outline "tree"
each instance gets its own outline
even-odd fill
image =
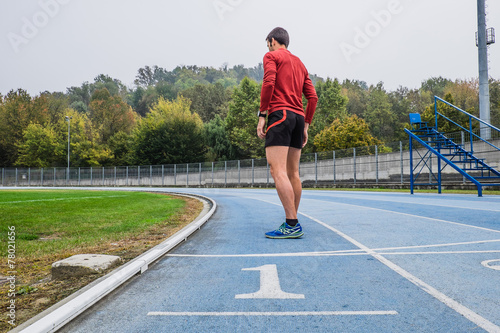
[[[11,90],[3,99],[3,103],[0,109],[0,162],[1,166],[8,167],[13,165],[18,157],[18,146],[23,140],[23,131],[31,123],[40,123],[40,115],[44,113],[45,108],[38,113],[34,110],[31,96],[24,90],[20,89],[16,91]]]
[[[437,104],[437,112],[438,112],[466,129],[469,129],[469,125],[468,116],[459,111],[445,103],[438,101]],[[460,127],[452,123],[441,116],[438,116],[438,131],[448,133],[452,132],[461,131]],[[435,104],[433,103],[427,107],[422,116],[422,121],[428,122],[430,126],[435,126]],[[443,99],[454,106],[454,99],[451,94],[446,94]]]
[[[111,165],[118,166],[125,166],[133,164],[133,151],[134,139],[133,135],[122,131],[119,131],[112,136],[108,141],[108,146],[112,154]]]
[[[230,93],[221,83],[217,82],[218,83],[205,85],[198,84],[182,92],[182,95],[188,98],[192,101],[191,107],[191,111],[199,114],[204,123],[208,122],[218,115],[222,118],[225,118],[227,114],[227,110],[230,97]]]
[[[382,143],[382,142],[371,135],[367,123],[361,118],[355,115],[345,118],[343,122],[338,118],[334,120],[330,126],[326,128],[314,138],[314,143],[318,150],[319,151],[328,151],[366,146],[378,145]]]
[[[452,84],[447,85],[444,91],[446,95],[450,94],[453,98],[455,106],[476,116],[479,117],[479,81],[476,79],[472,79],[470,80],[457,80]]]
[[[19,154],[15,164],[19,166],[45,168],[58,166],[66,155],[62,145],[56,132],[51,126],[44,126],[40,124],[31,123],[24,131],[23,137],[23,141],[17,144]]]
[[[491,120],[491,124],[498,128],[500,128],[500,80],[490,79],[490,106]]]
[[[229,160],[236,159],[236,152],[229,139],[224,122],[219,115],[215,115],[215,116],[212,120],[205,124],[205,141],[208,147],[207,157],[206,160],[208,161],[225,160]]]
[[[448,79],[444,78],[440,76],[441,77],[433,77],[422,82],[420,90],[430,92],[432,96],[437,96],[443,98],[441,97],[445,95],[445,88],[450,84],[452,84],[452,81]]]
[[[190,101],[186,98],[179,96],[175,101],[168,101],[160,97],[157,104],[150,111],[145,118],[141,119],[135,132],[134,156],[136,164],[144,164],[151,165],[181,163],[198,162],[203,159],[206,149],[203,139],[203,123],[198,114],[190,112]]]
[[[343,92],[347,97],[348,101],[346,107],[347,112],[350,116],[354,114],[360,117],[363,117],[366,111],[368,98],[368,87],[365,81],[352,80],[354,81],[344,80],[342,84]]]
[[[136,113],[132,110],[130,106],[123,101],[119,96],[112,96],[106,88],[102,89],[96,90],[92,96],[91,102],[89,105],[89,114],[90,118],[99,131],[101,143],[106,144],[110,138],[116,133],[121,131],[126,133],[130,133],[134,127],[137,117]]]
[[[76,167],[84,167],[110,165],[113,156],[111,151],[107,146],[103,144],[98,130],[92,122],[88,115],[80,113],[71,109],[66,109],[65,114],[72,118],[70,123],[71,133],[70,148],[71,152],[71,166]],[[59,138],[58,140],[64,148],[64,153],[67,154],[66,146],[67,142],[67,132],[68,124],[63,117],[54,126]],[[65,163],[60,164],[65,166]]]
[[[318,102],[316,111],[311,125],[309,131],[309,135],[312,139],[336,119],[340,119],[341,121],[347,117],[347,111],[346,106],[348,102],[348,98],[342,92],[342,88],[337,79],[333,80],[327,78],[326,82],[319,81],[315,87],[318,97]],[[305,152],[309,152],[312,146],[308,146]]]
[[[395,132],[398,130],[395,115],[392,111],[392,107],[391,103],[382,83],[379,83],[375,86],[370,87],[367,108],[364,118],[369,125],[372,134],[379,139],[386,142],[394,141],[395,137]]]
[[[256,82],[246,77],[241,82],[239,86],[234,91],[232,95],[232,100],[229,104],[229,112],[226,121],[226,128],[231,144],[238,148],[238,155],[243,158],[259,158],[265,156],[264,146],[263,141],[258,138],[256,134],[256,130],[258,121],[257,112],[260,106],[260,87]]]

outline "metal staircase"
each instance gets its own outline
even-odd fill
[[[421,120],[420,114],[410,114],[411,131],[405,128],[405,132],[409,135],[410,153],[410,163],[411,175],[410,182],[412,195],[414,191],[414,186],[425,185],[436,186],[441,194],[442,172],[446,166],[450,166],[462,175],[464,181],[472,182],[477,188],[478,196],[482,196],[482,190],[484,186],[500,186],[500,172],[486,163],[484,159],[480,159],[474,155],[474,142],[482,141],[492,147],[494,152],[500,152],[499,148],[486,139],[481,137],[474,133],[473,126],[479,122],[479,127],[487,129],[486,133],[491,137],[491,133],[500,134],[500,129],[495,127],[435,96],[435,126],[431,126]],[[438,122],[441,118],[461,128],[468,136],[467,150],[465,144],[458,144],[438,130]],[[438,102],[450,106],[458,115],[463,114],[468,117],[468,129],[459,124],[438,111]],[[428,170],[428,180],[421,182],[424,170]],[[413,157],[414,151],[421,158],[414,164]],[[437,169],[432,161],[437,161]],[[413,149],[421,147],[427,149]]]

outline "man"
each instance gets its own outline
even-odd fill
[[[257,130],[257,134],[261,139],[265,139],[266,155],[279,197],[285,211],[286,221],[276,230],[266,233],[266,237],[278,239],[291,238],[299,238],[304,234],[297,218],[297,214],[302,192],[302,186],[299,174],[299,163],[302,149],[308,141],[308,129],[314,114],[318,98],[307,71],[300,59],[288,51],[289,35],[285,29],[279,27],[272,30],[266,38],[269,51],[264,57],[264,76],[261,94],[261,100]],[[305,114],[302,102],[302,94],[304,94],[308,102]],[[265,119],[268,115],[267,131],[265,131]]]

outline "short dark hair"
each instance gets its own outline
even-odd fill
[[[270,32],[266,38],[267,42],[271,42],[273,38],[280,44],[283,45],[287,48],[288,48],[289,42],[289,37],[288,33],[285,29],[280,27],[276,27]]]

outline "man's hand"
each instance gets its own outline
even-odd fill
[[[257,127],[257,134],[260,139],[265,139],[266,135],[264,128],[265,128],[266,118],[264,117],[259,117],[259,119]]]
[[[304,132],[303,143],[302,147],[303,147],[307,144],[308,140],[308,133],[309,123],[305,123]]]

